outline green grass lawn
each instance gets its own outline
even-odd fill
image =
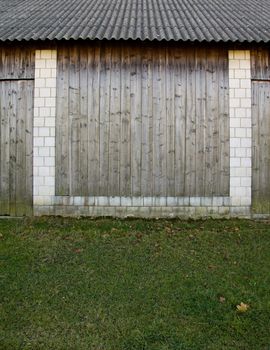
[[[0,219],[0,349],[47,349],[125,350],[210,349],[270,349],[270,223],[235,220],[222,220],[192,221],[84,219],[43,218],[39,219],[12,220]],[[249,305],[247,312],[240,314],[235,307],[242,302]]]

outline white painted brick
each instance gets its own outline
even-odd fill
[[[242,69],[238,69],[234,71],[234,75],[236,79],[245,79],[246,77],[246,73],[244,69]],[[241,68],[241,60],[240,62],[240,68]]]
[[[235,70],[240,68],[240,61],[237,59],[233,59],[229,61],[229,66],[230,70],[235,69]]]
[[[234,50],[229,50],[228,54],[229,62],[231,62],[234,58]]]
[[[190,197],[190,206],[200,206],[201,204],[201,198],[199,197]]]
[[[232,195],[230,192],[231,198],[231,205],[234,206],[240,206],[241,204],[241,197],[232,196]]]
[[[231,137],[230,140],[230,147],[233,148],[237,148],[241,146],[241,140],[242,139],[238,138]]]
[[[54,167],[55,165],[55,157],[46,156],[44,159],[44,165],[50,167]]]
[[[230,158],[230,167],[240,167],[241,163],[241,158]]]
[[[34,118],[34,127],[43,127],[44,125],[44,118],[43,118],[38,117]]]
[[[49,196],[55,194],[51,191],[53,191],[53,188],[51,186],[41,185],[43,186],[39,186],[38,189],[38,195],[43,196]]]
[[[240,102],[241,104],[240,99],[236,98],[235,98],[230,98],[230,106],[235,108],[240,107]]]
[[[244,50],[234,50],[234,59],[237,60],[246,60],[246,51]]]
[[[35,87],[38,88],[43,88],[47,86],[45,84],[46,80],[45,78],[44,78],[35,78]]]
[[[241,98],[241,107],[246,108],[252,107],[251,106],[251,99],[249,98]]]
[[[241,186],[241,178],[239,177],[232,177],[231,175],[230,180],[230,187],[237,187]]]
[[[50,136],[50,128],[46,127],[40,127],[39,130],[39,136],[47,137]]]
[[[47,176],[49,177],[45,177],[44,180],[44,184],[47,186],[54,186],[55,184],[55,178],[53,177]]]
[[[54,138],[55,138],[55,129],[56,128],[52,127],[50,129],[50,136]]]
[[[48,167],[49,171],[49,175],[51,176],[55,176],[55,167]]]
[[[109,197],[109,204],[112,206],[120,206],[121,204],[121,202],[120,197]]]
[[[53,129],[50,129],[50,135],[52,132],[52,130],[55,130],[55,118],[53,117],[49,117],[42,120],[44,120],[44,126],[49,127],[53,127]]]
[[[39,146],[38,151],[39,156],[41,156],[45,157],[50,155],[49,150],[49,148],[47,147],[40,147]]]
[[[50,155],[51,157],[55,157],[55,148],[54,147],[50,147]]]
[[[251,167],[251,159],[250,157],[248,158],[241,158],[241,166],[244,167]]]
[[[235,112],[235,117],[242,118],[246,118],[247,116],[247,109],[245,108],[237,108]]]
[[[46,88],[41,88],[39,89],[40,95],[40,97],[51,97],[51,88],[50,88],[44,87]]]
[[[44,108],[40,108],[40,113],[39,111],[40,117],[46,117],[50,116],[50,108],[48,107],[42,107]]]
[[[52,57],[52,50],[48,50],[50,49],[46,50],[40,50],[40,58],[44,60],[50,60]]]
[[[249,197],[242,197],[240,198],[240,202],[241,206],[250,206],[251,204],[251,196],[247,196]]]
[[[44,107],[45,105],[45,99],[42,97],[35,97],[35,107]]]
[[[240,87],[240,83],[239,79],[233,78],[234,79],[230,79],[229,84],[230,92],[231,90],[232,89],[236,89]]]
[[[235,148],[235,156],[238,157],[246,157],[247,155],[247,149],[245,148],[237,147],[239,148]]]
[[[241,127],[244,128],[251,128],[251,123],[252,125],[251,118],[242,118],[240,119]]]
[[[34,184],[35,186],[44,185],[44,182],[45,178],[43,177],[35,177],[34,182]]]
[[[249,128],[246,128],[246,136],[249,138],[253,137],[252,136],[252,131],[251,127],[247,127]]]
[[[51,77],[56,78],[57,74],[57,72],[56,68],[52,68],[51,71]]]
[[[130,206],[132,205],[132,201],[131,197],[121,197],[121,206]]]
[[[50,78],[54,77],[52,75],[52,69],[48,68],[41,68],[39,72],[39,77],[46,78]]]
[[[246,128],[236,128],[235,131],[235,137],[240,137],[240,138],[248,136],[246,134]]]
[[[250,60],[246,60],[248,59],[244,60],[240,60],[240,69],[243,69],[245,73],[246,70],[250,70],[251,66],[250,65]]]
[[[240,89],[235,89],[234,92],[234,97],[239,98],[246,98],[246,92],[248,91],[247,89],[243,89],[239,88]]]
[[[55,145],[55,137],[46,137],[45,140],[45,146],[52,147],[56,146]]]
[[[46,68],[56,68],[56,60],[52,59],[47,59],[46,62]],[[41,68],[43,68],[42,66]]]
[[[41,69],[46,68],[46,64],[45,60],[39,59],[40,60],[36,60],[35,65],[36,69]]]
[[[252,142],[251,138],[241,138],[241,147],[243,147],[250,148],[251,146],[251,140]]]
[[[241,119],[239,118],[235,118],[231,117],[230,120],[230,127],[233,128],[240,127],[241,125]]]
[[[241,88],[245,88],[250,89],[251,87],[251,80],[249,79],[241,79],[240,82],[240,86]]]
[[[177,197],[167,197],[167,206],[177,206],[178,204]]]
[[[44,164],[44,157],[40,156],[36,156],[38,157],[34,157],[33,160],[33,165],[37,167],[39,166],[43,166]]]
[[[42,137],[34,137],[33,139],[33,143],[34,147],[37,147],[44,146],[44,138]]]
[[[54,107],[56,105],[56,101],[55,97],[50,97],[52,98],[46,98],[45,101],[45,106],[48,107]]]
[[[153,198],[151,197],[143,197],[143,205],[146,206],[152,206],[153,204]]]

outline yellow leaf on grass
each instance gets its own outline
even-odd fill
[[[240,304],[235,307],[237,307],[237,311],[243,313],[247,311],[249,307],[249,305],[242,302]]]

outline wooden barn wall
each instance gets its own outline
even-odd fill
[[[34,67],[34,49],[20,46],[2,46],[0,49],[0,215],[10,215],[14,216],[31,215],[32,211],[32,202],[33,186],[32,182],[33,174],[32,128],[33,122],[33,115]]]
[[[254,80],[270,80],[270,48],[266,46],[258,46],[251,49],[251,78]]]
[[[228,54],[227,50],[213,48],[164,44],[124,44],[114,43],[99,43],[65,46],[58,46],[57,107],[56,136],[56,195],[99,196],[208,196],[229,195],[229,129]]]
[[[24,48],[20,45],[8,45],[0,47],[0,79],[11,80],[18,79],[34,79],[35,67],[35,50],[30,46]]]
[[[269,47],[260,47],[258,48],[254,48],[251,52],[251,59],[252,91],[252,140],[253,144],[252,165],[252,199],[253,211],[257,213],[270,213],[270,129],[270,51]]]

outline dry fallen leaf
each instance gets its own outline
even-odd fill
[[[221,296],[220,295],[219,300],[222,304],[223,303],[226,301],[225,297]]]
[[[243,313],[244,313],[248,310],[249,306],[249,305],[242,302],[240,304],[236,306],[238,312]]]

